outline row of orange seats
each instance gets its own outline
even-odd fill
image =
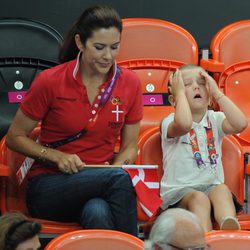
[[[60,236],[51,241],[46,247],[45,250],[79,250],[77,249],[86,250],[107,249],[111,250],[115,249],[124,250],[144,250],[144,242],[136,237],[121,232],[109,230],[80,230],[78,231],[70,232]],[[231,250],[238,249],[245,250],[249,249],[250,239],[250,231],[214,231],[206,234],[205,237],[206,241],[210,248],[206,248],[207,250],[211,249],[216,250]]]
[[[169,75],[180,66],[187,63],[199,64],[198,51],[198,46],[192,35],[188,31],[177,25],[166,21],[155,19],[134,18],[130,19],[123,19],[124,27],[122,39],[120,55],[118,59],[119,64],[125,67],[135,70],[138,74],[142,83],[144,102],[144,116],[141,127],[141,132],[139,144],[140,149],[140,153],[137,160],[137,164],[157,164],[161,167],[161,151],[159,151],[159,134],[158,129],[161,119],[174,110],[169,105],[167,101],[167,86]],[[245,20],[230,25],[217,33],[211,44],[211,49],[213,60],[203,58],[200,63],[205,68],[216,73],[219,85],[226,95],[227,95],[250,117],[247,82],[249,73],[250,59],[250,52],[248,40],[250,37],[250,20]],[[27,214],[27,210],[24,200],[24,191],[26,183],[24,180],[21,189],[16,180],[16,171],[24,159],[24,157],[5,148],[4,139],[0,145],[0,163],[5,164],[0,166],[0,204],[2,213],[14,210],[19,210]],[[244,202],[244,153],[249,152],[250,135],[248,129],[240,135],[226,137],[223,144],[223,148],[226,182],[234,193]],[[59,234],[79,229],[78,225],[61,223],[50,221],[40,220],[43,225],[42,234]],[[250,229],[250,217],[244,214],[239,218],[242,229]],[[35,138],[39,132],[39,128],[32,133]],[[150,141],[155,139],[157,144],[154,148]],[[152,147],[150,151],[148,151],[147,146]],[[230,178],[233,174],[234,178]],[[147,152],[154,152],[149,154]]]
[[[159,179],[162,175],[162,158],[159,131],[159,125],[162,119],[170,113],[173,112],[173,108],[167,102],[168,93],[167,88],[169,75],[178,68],[182,64],[190,63],[199,65],[212,73],[222,91],[250,118],[250,100],[249,96],[250,62],[250,50],[249,46],[250,34],[250,20],[244,20],[228,25],[217,32],[211,42],[210,50],[213,58],[204,57],[199,62],[198,53],[198,46],[193,36],[187,31],[181,27],[172,23],[160,20],[138,18],[124,19],[124,31],[121,46],[120,64],[136,71],[140,78],[142,83],[144,99],[144,116],[141,126],[141,134],[139,144],[139,156],[137,160],[137,164],[156,164],[160,166],[159,171]],[[224,139],[223,148],[223,157],[225,176],[225,181],[233,192],[237,194],[243,204],[246,199],[247,201],[246,211],[250,212],[250,184],[250,166],[245,160],[250,152],[250,125],[246,130],[240,134],[228,137]],[[245,214],[238,216],[243,229],[250,229],[250,217]],[[143,220],[147,220],[147,218],[139,208],[139,218]]]

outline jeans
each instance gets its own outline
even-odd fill
[[[62,173],[54,174],[43,174],[32,179],[29,183],[26,196],[27,202],[27,206],[32,216],[37,218],[67,222],[79,222],[83,228],[90,229],[108,229],[122,231],[137,236],[137,222],[136,195],[130,178],[125,170],[118,168],[89,168],[72,175]]]

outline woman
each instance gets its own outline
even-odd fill
[[[78,221],[85,228],[114,229],[137,235],[136,197],[130,178],[126,172],[118,168],[85,168],[86,164],[96,165],[105,164],[129,164],[134,162],[137,154],[137,141],[139,130],[139,123],[142,118],[142,103],[140,82],[134,72],[117,66],[115,60],[119,50],[122,27],[121,19],[113,8],[106,6],[98,5],[87,9],[73,25],[66,38],[60,54],[61,65],[44,71],[38,75],[23,101],[9,130],[6,141],[8,147],[38,160],[28,173],[29,183],[27,194],[27,205],[31,214],[37,217],[53,220],[66,221]],[[39,145],[30,139],[29,135],[41,120],[41,133]],[[116,142],[120,135],[121,141],[119,153],[114,157],[114,150]]]

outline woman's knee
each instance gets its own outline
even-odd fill
[[[126,171],[121,168],[112,168],[112,173],[110,173],[114,176],[120,177],[121,178],[130,179],[129,175]]]
[[[106,217],[110,215],[110,209],[109,205],[104,199],[98,198],[94,198],[90,200],[84,205],[83,212],[83,214],[86,214],[86,216],[93,216],[93,215],[97,217]]]
[[[133,190],[133,187],[131,179],[128,173],[122,169],[113,169],[112,173],[111,171],[113,186],[116,186],[124,189]]]
[[[109,204],[103,199],[99,198],[93,198],[86,203],[83,208],[81,218],[81,224],[86,228],[96,228],[107,229],[111,229],[113,228],[112,215]]]

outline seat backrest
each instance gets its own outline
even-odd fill
[[[163,174],[162,159],[161,140],[159,130],[159,126],[155,127],[153,127],[146,130],[140,135],[138,143],[138,155],[136,160],[136,164],[141,165],[158,165],[157,173],[158,177],[158,181],[159,179],[160,181]],[[144,221],[144,222],[149,220],[149,218],[145,213],[141,207],[141,206],[138,202],[137,205],[137,212],[138,220],[140,221]],[[156,188],[156,192],[159,192],[159,187]],[[151,220],[153,219],[152,217]]]
[[[30,58],[44,60],[56,63],[58,63],[58,55],[59,49],[62,43],[62,36],[55,29],[48,25],[34,20],[24,19],[19,18],[17,19],[8,18],[0,19],[0,32],[1,36],[0,45],[0,58]]]
[[[183,64],[183,63],[164,60],[147,60],[142,59],[138,60],[132,60],[120,62],[119,65],[123,67],[131,69],[136,72],[140,79],[142,87],[143,101],[143,117],[140,123],[140,134],[151,128],[156,126],[160,126],[161,121],[168,115],[174,111],[174,107],[169,103],[168,99],[169,95],[168,90],[168,82],[170,74]],[[115,149],[115,153],[119,151],[120,139],[119,137],[117,144],[117,149]]]
[[[146,164],[153,165],[158,165],[158,169],[159,181],[162,177],[163,173],[162,154],[161,141],[161,137],[159,129],[159,127],[154,127],[150,129],[149,129],[142,134],[139,139],[138,144],[138,153],[137,162],[135,162],[139,165],[143,164],[148,165]]]
[[[39,59],[33,60],[28,59],[22,60],[17,60],[14,58],[4,59],[0,58],[0,139],[6,134],[9,127],[18,108],[20,103],[25,95],[26,91],[29,89],[33,79],[38,73],[45,69],[55,65],[56,64],[50,63],[43,64]]]
[[[206,237],[206,242],[210,245],[212,250],[234,250],[238,249],[243,250],[248,250],[250,245],[250,231],[241,230],[237,231],[230,231],[226,230],[226,231],[215,230],[206,234],[205,239]]]
[[[225,183],[230,189],[237,197],[241,203],[242,204],[244,204],[244,155],[242,147],[234,136],[227,136],[223,138],[222,149],[222,161],[224,169]]]
[[[117,60],[120,65],[133,70],[137,73],[141,81],[143,94],[144,106],[144,116],[141,125],[140,133],[153,126],[158,126],[163,118],[174,110],[173,109],[168,102],[168,82],[170,73],[174,71],[182,65],[186,63],[198,64],[198,47],[196,42],[192,35],[185,29],[173,23],[163,20],[151,18],[126,18],[122,20],[123,24],[123,29],[120,50]]]
[[[81,249],[82,250],[99,250],[103,249],[108,250],[140,250],[144,249],[144,245],[143,241],[138,238],[128,234],[122,232],[110,230],[80,230],[68,233],[67,233],[60,236],[51,241],[46,247],[45,250],[77,250]]]
[[[157,59],[137,59],[135,60],[131,60],[120,62],[119,65],[123,67],[131,69],[136,72],[140,79],[142,88],[143,95],[144,111],[144,115],[140,125],[140,134],[144,132],[146,129],[154,127],[159,126],[163,118],[173,111],[174,109],[171,105],[168,100],[169,93],[168,92],[168,83],[170,74],[178,68],[184,64],[176,61],[172,61]]]
[[[28,211],[26,205],[25,192],[27,184],[26,178],[19,186],[18,181],[16,174],[18,169],[19,169],[26,157],[25,156],[14,151],[8,148],[5,143],[5,137],[1,140],[0,149],[1,155],[0,162],[8,166],[10,171],[10,173],[8,177],[1,178],[0,198],[1,212],[4,213],[14,211],[20,211],[28,216]],[[38,127],[33,130],[31,137],[32,139],[36,140],[40,133],[40,127]]]
[[[241,146],[237,140],[232,136],[227,136],[223,138],[222,149],[222,159],[224,170],[225,182],[233,193],[238,197],[240,202],[243,204],[244,200],[244,161],[243,150]],[[137,161],[138,164],[158,164],[159,168],[158,172],[160,180],[163,174],[162,161],[161,136],[158,128],[152,128],[144,133],[141,137],[139,141],[139,153]]]
[[[173,23],[163,20],[151,18],[126,18],[122,20],[123,24],[123,29],[120,50],[117,61],[146,58],[149,59],[164,59],[196,64],[198,63],[198,47],[196,42],[192,35],[185,29]]]
[[[54,29],[46,24],[30,20],[22,19],[0,19],[0,101],[0,140],[6,133],[8,128],[18,108],[19,104],[22,100],[26,92],[29,88],[35,76],[43,70],[49,68],[58,64],[58,54],[62,41],[61,35]]]
[[[242,110],[248,119],[248,123],[250,120],[250,97],[249,99],[250,93],[249,83],[250,75],[250,60],[244,61],[234,64],[226,69],[221,75],[218,82],[219,86],[228,97]],[[247,129],[239,134],[235,135],[242,145],[250,147],[250,127],[249,123]]]
[[[226,68],[231,65],[244,60],[250,60],[250,45],[249,47],[250,39],[250,19],[248,20],[244,20],[233,23],[228,25],[224,27],[216,33],[212,40],[210,48],[211,50],[213,59],[224,63],[225,67]]]

